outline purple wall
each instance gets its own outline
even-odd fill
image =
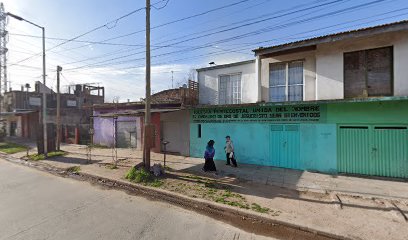
[[[115,128],[114,130],[113,118],[103,117],[95,117],[101,114],[100,113],[99,111],[94,111],[94,134],[93,143],[95,144],[107,146],[112,147],[114,143],[114,137]],[[134,121],[136,122],[137,117],[118,117],[117,121]],[[106,111],[104,111],[104,114],[106,114]]]

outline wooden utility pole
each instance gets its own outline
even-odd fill
[[[146,90],[145,109],[145,113],[144,136],[144,154],[143,158],[144,166],[147,171],[150,171],[150,151],[152,140],[152,132],[150,107],[151,89],[150,81],[151,76],[150,55],[150,8],[151,8],[150,4],[150,0],[146,0],[146,74]]]
[[[60,72],[62,71],[62,67],[58,66],[57,67],[57,112],[56,135],[57,133],[56,138],[57,143],[56,145],[57,151],[60,151],[61,133],[61,120],[60,111],[61,107],[60,96]]]

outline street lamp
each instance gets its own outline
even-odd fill
[[[45,28],[21,17],[13,14],[7,11],[7,15],[16,19],[20,21],[23,21],[28,23],[41,29],[42,31],[42,45],[43,49],[42,53],[43,63],[43,82],[44,88],[46,85],[46,71],[45,50]],[[48,150],[47,147],[47,130],[46,119],[47,115],[46,110],[46,97],[45,88],[43,89],[42,98],[42,118],[43,132],[44,156],[47,157]]]

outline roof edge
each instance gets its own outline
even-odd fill
[[[225,64],[213,66],[201,68],[196,69],[197,72],[212,70],[217,69],[221,69],[221,68],[237,66],[255,62],[255,59],[251,59],[251,60],[242,61],[238,62],[236,62]]]
[[[288,50],[304,47],[325,43],[334,42],[345,40],[349,38],[358,37],[362,37],[371,36],[383,33],[396,32],[406,30],[408,30],[408,20],[401,20],[403,21],[394,22],[368,27],[347,31],[330,34],[315,37],[287,43],[266,47],[260,47],[256,49],[252,50],[256,56],[268,54]]]

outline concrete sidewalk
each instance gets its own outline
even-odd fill
[[[236,178],[238,180],[302,191],[308,191],[320,193],[340,193],[361,196],[386,198],[395,199],[408,199],[408,180],[379,178],[358,177],[341,175],[334,175],[272,167],[244,164],[239,163],[239,168],[233,168],[224,164],[224,161],[215,161],[218,172],[218,177]],[[166,155],[166,165],[177,171],[181,171],[206,176],[201,170],[204,160],[199,158],[195,158],[171,155]],[[121,166],[133,166],[142,161],[142,151],[137,151],[133,149],[121,149],[117,148],[117,155]],[[101,164],[112,163],[114,158],[115,153],[109,148],[92,148],[90,158],[96,162]],[[70,153],[74,157],[81,159],[87,159],[88,155],[87,147],[82,145],[64,144],[61,147],[62,150]],[[32,147],[30,152],[34,153],[36,150],[35,143],[14,138],[9,140]],[[159,163],[163,164],[163,154],[151,153],[152,163]],[[26,153],[21,153],[17,156],[22,156]]]

